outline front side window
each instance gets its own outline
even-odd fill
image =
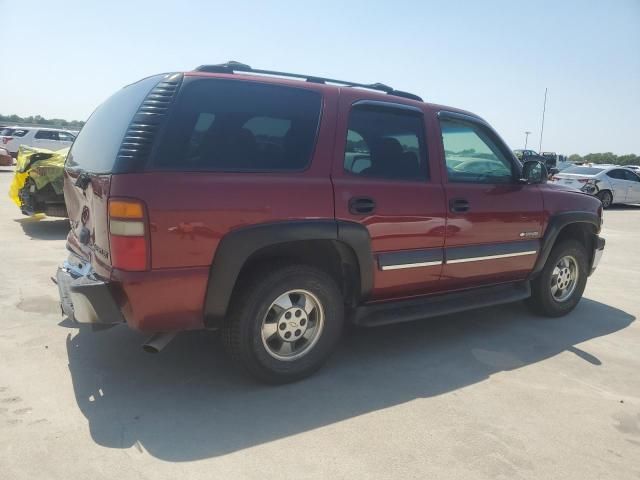
[[[75,139],[76,138],[72,135],[66,132],[57,132],[58,138],[58,140],[68,142],[73,142]]]
[[[320,93],[311,90],[250,82],[215,79],[198,79],[185,84],[167,125],[167,133],[158,154],[152,161],[151,168],[174,169],[189,171],[248,171],[263,172],[304,170],[311,160],[321,112],[322,100]]]
[[[458,183],[474,183],[497,184],[512,183],[513,177],[512,163],[501,151],[496,144],[481,127],[472,123],[454,120],[441,120],[441,127],[446,165],[449,182]]]
[[[349,173],[365,177],[371,177],[395,180],[416,181],[425,181],[428,176],[427,159],[422,116],[421,112],[406,111],[383,106],[355,105],[350,114],[344,160],[344,167]]]

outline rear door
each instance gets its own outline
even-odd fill
[[[433,161],[438,149],[426,140],[428,129],[435,127],[421,108],[396,101],[374,101],[363,98],[361,91],[342,89],[340,100],[332,178],[335,195],[335,214],[337,219],[361,223],[368,229],[372,242],[375,266],[373,299],[399,298],[437,291],[442,265],[445,219],[444,196],[437,162]]]
[[[611,185],[613,192],[613,198],[614,202],[619,203],[623,203],[627,201],[627,191],[629,188],[629,183],[625,174],[625,170],[617,168],[609,171],[605,173]]]
[[[34,135],[33,144],[34,147],[55,150],[58,143],[58,139],[57,132],[49,130],[37,130]]]
[[[624,200],[628,203],[640,203],[640,177],[635,173],[629,170],[624,169],[624,171],[628,186],[626,200]]]
[[[541,190],[535,185],[525,185],[519,182],[520,171],[515,159],[508,148],[488,125],[475,117],[449,112],[439,112],[442,142],[443,162],[446,169],[444,186],[448,206],[445,248],[445,263],[442,276],[442,285],[450,289],[455,289],[521,279],[525,278],[533,267],[538,253],[543,222],[543,206]]]

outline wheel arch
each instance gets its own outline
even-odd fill
[[[221,327],[234,291],[242,277],[248,275],[270,263],[276,262],[281,265],[291,263],[305,263],[326,271],[336,280],[347,302],[354,306],[368,297],[373,286],[373,264],[369,234],[365,227],[357,223],[328,220],[296,220],[255,225],[234,230],[223,237],[216,250],[210,270],[204,305],[204,321],[207,328]]]
[[[542,271],[551,251],[556,244],[564,239],[571,238],[575,239],[585,245],[588,255],[593,251],[595,239],[600,230],[600,219],[597,214],[589,212],[561,212],[550,217],[546,230],[541,243],[540,253],[530,277],[534,277]]]

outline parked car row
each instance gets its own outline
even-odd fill
[[[629,203],[640,203],[640,178],[634,169],[626,167],[602,165],[578,165],[572,166],[552,176],[551,181],[557,184],[578,189],[583,192],[593,195],[600,199],[605,210],[614,204]]]
[[[75,135],[69,131],[60,129],[51,128],[10,126],[0,129],[0,147],[4,148],[13,157],[16,159],[20,145],[36,148],[42,148],[55,151],[70,147],[75,139]]]
[[[20,209],[22,213],[29,216],[42,213],[48,216],[67,217],[63,191],[63,178],[64,164],[69,148],[54,152],[50,150],[20,146],[16,166],[16,171],[9,190],[9,196]]]

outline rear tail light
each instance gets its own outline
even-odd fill
[[[2,139],[3,144],[8,144],[9,142],[9,141],[13,140],[13,137],[11,137],[3,136]]]
[[[109,202],[109,224],[111,259],[113,267],[119,269],[127,271],[143,271],[149,269],[149,253],[150,253],[146,215],[143,203],[137,200],[111,198]]]

